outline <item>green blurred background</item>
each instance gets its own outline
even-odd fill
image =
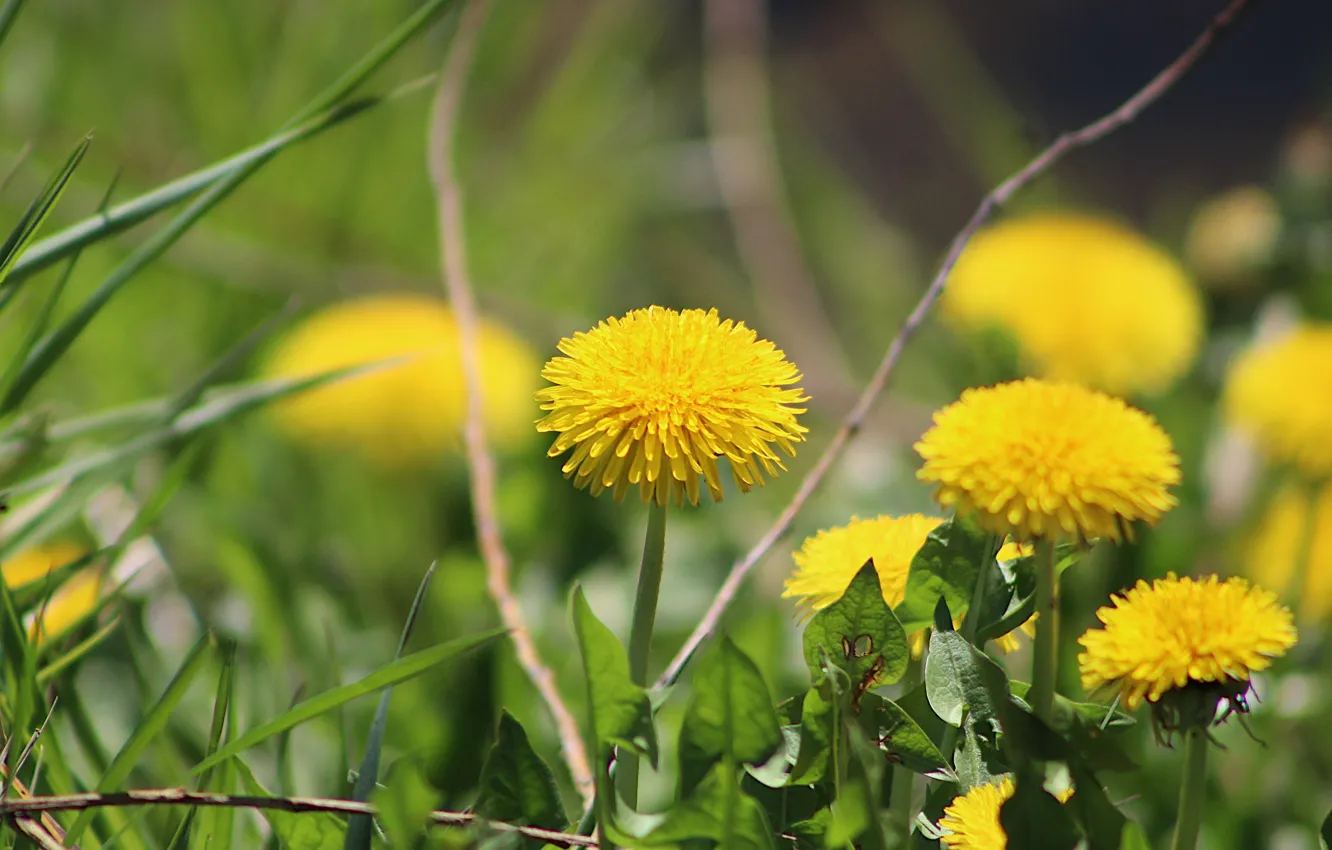
[[[517,331],[544,360],[559,338],[637,306],[714,307],[776,340],[806,372],[811,437],[784,477],[751,495],[672,515],[658,637],[658,670],[697,620],[730,564],[754,542],[793,493],[923,287],[940,251],[983,193],[1059,131],[1094,118],[1144,82],[1200,30],[1216,4],[1139,2],[1089,9],[1050,3],[773,2],[767,9],[772,121],[801,267],[778,279],[757,277],[738,251],[708,155],[704,23],[701,5],[660,0],[501,0],[486,23],[463,112],[459,152],[472,271],[483,311]],[[68,699],[92,706],[101,745],[112,753],[196,634],[209,627],[240,640],[240,715],[253,723],[308,695],[384,664],[427,564],[441,564],[414,645],[474,632],[497,623],[473,537],[466,469],[458,456],[387,472],[353,455],[297,446],[260,414],[211,437],[153,537],[168,571],[131,601],[126,626],[80,666]],[[1140,122],[1071,161],[1020,199],[1020,208],[1065,204],[1129,220],[1190,264],[1206,294],[1212,334],[1193,372],[1165,397],[1138,400],[1170,430],[1185,461],[1180,507],[1136,547],[1098,553],[1070,588],[1069,647],[1110,591],[1164,571],[1231,570],[1256,497],[1217,490],[1204,462],[1219,439],[1215,402],[1226,362],[1261,317],[1290,304],[1332,319],[1331,6],[1306,0],[1260,7],[1199,70]],[[76,140],[91,128],[96,139],[57,215],[57,227],[92,213],[112,182],[125,198],[262,140],[414,8],[410,2],[148,2],[30,2],[0,54],[0,147],[12,161],[30,144],[1,200],[14,218]],[[302,313],[351,296],[390,291],[440,292],[433,192],[424,167],[429,86],[283,154],[112,302],[39,391],[38,405],[58,420],[180,390],[252,328],[293,302]],[[805,687],[792,606],[778,599],[793,544],[852,515],[931,510],[909,447],[936,407],[1003,370],[933,323],[916,341],[869,424],[787,539],[763,562],[725,623],[782,698]],[[612,629],[625,634],[645,509],[572,490],[536,433],[500,455],[500,511],[523,605],[570,702],[583,699],[565,603],[575,576]],[[1313,846],[1313,826],[1332,803],[1332,749],[1320,636],[1310,629],[1286,676],[1273,684],[1252,724],[1265,749],[1230,725],[1216,780],[1230,805],[1211,810],[1207,847]],[[395,690],[385,759],[419,758],[447,808],[467,805],[501,704],[517,714],[551,763],[559,762],[552,724],[505,646]],[[300,794],[345,794],[373,710],[368,699],[340,718],[313,723],[253,759],[277,789]],[[1212,197],[1243,185],[1267,191],[1281,217],[1280,238],[1260,254],[1218,269],[1190,228]],[[1112,789],[1156,836],[1171,825],[1178,754],[1154,750],[1145,732],[1134,751],[1148,769],[1113,779]],[[204,687],[134,779],[143,786],[179,783],[210,709]],[[438,69],[455,22],[447,21],[393,62],[372,87],[382,92]],[[63,304],[77,304],[143,236],[137,230],[82,254]],[[124,483],[130,496],[151,490],[163,461],[149,456]],[[14,345],[34,298],[9,314],[0,345]],[[85,517],[65,535],[93,540]],[[678,721],[678,697],[662,712],[666,726]],[[764,246],[781,262],[792,246]],[[670,785],[648,785],[648,805]]]

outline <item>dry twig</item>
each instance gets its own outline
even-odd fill
[[[1075,131],[1066,132],[986,196],[952,242],[930,284],[890,344],[874,374],[820,458],[805,477],[792,500],[760,540],[732,568],[705,615],[656,684],[657,689],[673,685],[694,653],[714,632],[747,575],[789,529],[792,522],[861,425],[885,387],[906,346],[921,325],[939,296],[965,245],[991,215],[1036,178],[1045,173],[1071,151],[1094,143],[1130,122],[1183,78],[1214,43],[1229,29],[1249,5],[1249,0],[1232,0],[1181,55],[1112,112]]]
[[[223,794],[176,788],[166,788],[104,793],[93,792],[67,795],[33,796],[16,799],[0,800],[0,820],[12,819],[22,822],[37,814],[59,811],[78,811],[103,807],[132,807],[148,805],[176,805],[274,810],[292,813],[326,812],[337,814],[377,815],[377,810],[372,804],[333,798],[301,797],[271,797]],[[598,843],[590,837],[525,826],[489,821],[470,813],[434,810],[429,816],[429,824],[437,826],[467,826],[475,824],[499,832],[515,833],[562,847],[596,848]]]
[[[553,715],[561,741],[564,760],[585,805],[592,805],[593,783],[588,759],[576,722],[559,693],[551,670],[542,661],[510,583],[511,560],[502,541],[495,501],[495,465],[486,443],[483,416],[483,388],[480,374],[477,309],[469,279],[465,247],[461,189],[454,170],[454,140],[460,104],[479,33],[488,9],[488,0],[473,0],[464,10],[453,45],[439,78],[428,142],[429,168],[436,192],[443,277],[458,322],[462,364],[466,382],[467,408],[464,436],[478,541],[487,572],[487,585],[514,644],[516,657]]]

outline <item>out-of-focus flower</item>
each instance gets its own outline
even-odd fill
[[[1289,463],[1313,478],[1332,474],[1332,323],[1307,323],[1272,341],[1261,344],[1238,357],[1230,370],[1225,391],[1225,410],[1236,427],[1251,436],[1268,458],[1279,463]]]
[[[963,332],[998,329],[1016,341],[1026,368],[1037,377],[1080,382],[1118,395],[1161,392],[1191,366],[1204,333],[1201,300],[1183,269],[1170,255],[1135,232],[1113,222],[1083,215],[1041,214],[1008,220],[981,232],[967,246],[950,277],[941,302],[945,319]]]
[[[904,600],[912,560],[929,535],[943,520],[918,514],[897,517],[885,516],[864,520],[853,516],[847,525],[821,531],[805,540],[800,549],[793,553],[796,569],[786,581],[783,596],[797,598],[796,609],[805,617],[840,599],[866,561],[873,560],[885,603],[893,609]],[[1030,549],[1009,543],[1000,550],[999,560],[1010,560],[1030,553]],[[1011,634],[996,639],[996,644],[1004,653],[1017,649],[1016,638]],[[908,638],[918,655],[923,635],[922,631]]]
[[[299,378],[400,357],[403,362],[325,385],[274,404],[274,413],[280,426],[295,439],[328,449],[352,449],[382,465],[398,467],[431,462],[458,446],[467,406],[457,321],[451,309],[440,300],[422,295],[397,293],[369,296],[333,305],[307,318],[280,341],[264,366],[265,377]],[[536,388],[537,357],[523,341],[498,324],[483,320],[478,328],[484,415],[487,437],[498,446],[511,445],[529,432],[531,392]]]
[[[1230,190],[1208,201],[1196,210],[1190,224],[1185,251],[1188,260],[1203,278],[1221,286],[1233,285],[1267,264],[1271,259],[1277,246],[1282,226],[1281,213],[1274,198],[1264,189],[1254,185]]]
[[[1089,692],[1114,688],[1131,710],[1146,700],[1157,704],[1166,694],[1196,685],[1219,686],[1228,699],[1245,693],[1252,673],[1263,670],[1298,641],[1291,613],[1279,604],[1275,595],[1236,577],[1221,582],[1215,575],[1198,580],[1170,575],[1149,585],[1141,580],[1125,594],[1112,596],[1112,605],[1098,609],[1097,615],[1104,627],[1090,629],[1078,639],[1084,650],[1079,656],[1082,684]],[[1210,719],[1211,709],[1203,713]]]
[[[1287,486],[1274,496],[1256,532],[1248,543],[1245,561],[1247,573],[1254,582],[1287,598],[1298,599],[1299,614],[1315,619],[1325,619],[1332,615],[1332,487],[1322,486],[1314,498],[1304,487]],[[1291,587],[1300,572],[1304,575],[1302,587]],[[1303,566],[1299,563],[1302,557],[1307,559]]]
[[[797,386],[801,374],[770,341],[762,340],[741,322],[721,321],[716,310],[672,310],[654,306],[604,321],[590,331],[560,341],[562,355],[549,361],[540,374],[553,385],[536,393],[546,414],[536,430],[558,434],[548,453],[552,458],[573,449],[562,470],[578,488],[588,487],[594,496],[610,488],[618,502],[630,486],[638,486],[644,502],[698,504],[701,481],[715,502],[723,498],[717,459],[726,458],[737,486],[743,493],[784,467],[773,445],[792,455],[807,430],[796,421],[807,398]]]
[[[1079,385],[1026,379],[990,387],[967,389],[958,401],[935,413],[934,424],[914,446],[925,462],[917,478],[937,485],[935,497],[945,507],[955,507],[961,515],[972,516],[984,529],[1023,541],[1042,538],[1058,541],[1107,537],[1118,542],[1130,534],[1133,521],[1155,522],[1177,502],[1167,489],[1180,481],[1178,459],[1166,434],[1151,417],[1120,400]]]
[[[78,571],[53,590],[26,619],[30,636],[45,641],[61,635],[95,608],[100,598],[102,574],[98,568],[86,568]],[[56,542],[25,548],[0,566],[6,586],[20,588],[43,580],[51,573],[82,558],[88,553],[86,548],[70,542]]]

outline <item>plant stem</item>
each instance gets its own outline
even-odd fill
[[[667,510],[665,505],[652,502],[650,508],[633,614],[628,652],[631,679],[635,684],[646,686],[652,634],[654,627],[663,570]],[[637,755],[621,749],[617,771],[617,781],[620,794],[631,808],[638,804],[639,764]]]
[[[910,846],[914,815],[913,797],[915,773],[902,766],[893,767],[890,804],[898,827],[902,830],[903,842],[900,846],[905,847]],[[907,695],[922,679],[922,659],[911,658],[901,682],[902,693]]]
[[[1055,548],[1052,540],[1042,539],[1037,542],[1038,555],[1037,559],[1038,569],[1036,592],[1036,609],[1039,615],[1036,624],[1036,633],[1034,642],[1032,680],[1028,701],[1037,717],[1049,724],[1052,712],[1058,663],[1059,617],[1058,578],[1056,570]]]
[[[1195,725],[1189,728],[1186,734],[1184,746],[1186,764],[1184,777],[1180,793],[1176,828],[1171,846],[1172,850],[1194,850],[1200,830],[1205,792],[1206,766],[1208,743],[1205,726]]]

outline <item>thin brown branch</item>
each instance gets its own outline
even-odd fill
[[[467,407],[464,435],[478,542],[487,573],[487,586],[512,640],[517,659],[554,717],[568,770],[585,805],[590,806],[594,795],[591,770],[578,725],[559,693],[551,670],[543,663],[511,585],[511,560],[502,540],[495,497],[495,462],[487,447],[483,416],[483,387],[479,357],[479,322],[465,250],[462,191],[454,169],[454,144],[461,100],[479,34],[488,10],[488,0],[473,0],[464,10],[454,42],[439,78],[428,142],[428,163],[436,193],[443,278],[458,322],[460,353],[466,385]]]
[[[806,388],[817,397],[851,400],[856,393],[839,339],[818,294],[817,287],[805,259],[787,199],[772,129],[766,48],[768,25],[764,0],[709,0],[705,6],[704,94],[710,128],[709,147],[718,188],[733,230],[737,252],[751,279],[759,308],[774,338],[782,339],[791,359],[802,366]]]
[[[35,814],[59,811],[78,811],[107,807],[134,807],[148,805],[178,805],[221,808],[242,808],[300,813],[323,812],[338,814],[378,815],[376,807],[368,803],[333,798],[230,795],[179,788],[166,788],[104,793],[93,792],[64,795],[37,796],[0,801],[0,819],[24,820]],[[467,826],[475,824],[499,832],[514,833],[564,847],[596,848],[599,844],[591,837],[486,820],[468,812],[435,811],[429,815],[428,824],[438,826]]]
[[[1249,0],[1232,0],[1180,56],[1113,111],[1079,129],[1065,133],[985,197],[952,242],[929,286],[892,340],[878,368],[818,461],[802,481],[794,497],[761,539],[732,568],[705,615],[656,684],[657,689],[673,685],[692,656],[713,633],[748,574],[789,529],[792,522],[857,432],[889,381],[906,346],[918,330],[941,293],[964,247],[982,225],[1018,192],[1062,160],[1069,152],[1092,144],[1130,122],[1179,82],[1230,28],[1250,4]]]

